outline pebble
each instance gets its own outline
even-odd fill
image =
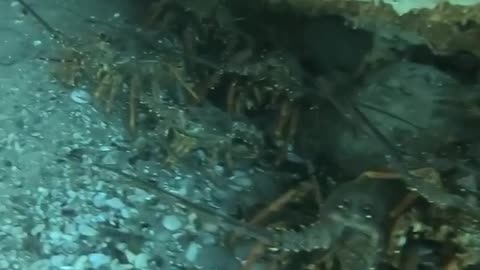
[[[181,228],[182,224],[178,217],[174,215],[168,215],[164,217],[162,221],[162,225],[168,230],[173,231],[177,230]]]
[[[66,223],[64,226],[64,233],[69,235],[73,235],[72,236],[77,234],[78,233],[77,231],[77,227],[75,223],[73,222],[69,222],[71,223]]]
[[[130,209],[126,208],[122,209],[120,211],[121,218],[122,217],[126,219],[130,218],[132,216],[131,213],[135,211],[130,211]]]
[[[108,269],[123,270],[129,270],[134,269],[134,266],[133,266],[129,264],[122,264],[120,263],[116,260],[115,260],[110,264],[110,268]]]
[[[234,185],[236,185],[240,187],[247,188],[251,186],[252,186],[253,182],[249,175],[245,172],[237,170],[233,172],[233,176],[231,177],[230,178]]]
[[[0,262],[0,269],[9,269],[10,265],[10,263],[5,259],[1,259]]]
[[[199,239],[198,239],[202,244],[207,245],[212,245],[216,243],[217,241],[216,237],[214,235],[207,233],[203,233],[199,234]]]
[[[213,233],[217,232],[219,228],[217,224],[208,222],[202,224],[202,229],[208,232],[212,232]]]
[[[199,254],[202,246],[199,244],[194,242],[190,244],[186,250],[185,254],[185,258],[190,262],[194,263],[196,261]]]
[[[125,208],[125,205],[120,199],[116,198],[111,198],[113,199],[109,199],[104,203],[110,207],[117,210]]]
[[[112,146],[104,145],[102,146],[100,146],[99,151],[104,152],[108,152],[114,149],[113,148]]]
[[[171,236],[171,234],[167,231],[163,230],[155,234],[155,238],[156,240],[161,242],[165,241],[170,240]]]
[[[116,165],[117,163],[118,157],[115,153],[109,152],[102,158],[101,163],[105,165]]]
[[[30,232],[31,235],[34,236],[35,236],[43,231],[45,228],[46,227],[45,224],[38,224],[32,228]]]
[[[127,249],[128,250],[124,250],[125,257],[126,257],[128,262],[132,264],[134,264],[136,256],[134,253]]]
[[[32,42],[33,46],[37,47],[41,45],[42,43],[43,42],[39,40],[35,40],[34,42],[33,40],[33,44]]]
[[[141,253],[137,255],[134,260],[134,264],[135,268],[140,269],[147,269],[148,267],[148,262],[149,258],[146,254],[142,253]]]
[[[253,183],[251,179],[247,176],[241,176],[243,177],[239,177],[234,180],[237,185],[244,187],[250,187]]]
[[[87,268],[88,257],[84,255],[83,255],[76,259],[73,265],[73,269],[78,270],[88,269]]]
[[[50,258],[50,264],[55,267],[59,268],[63,266],[64,266],[66,258],[64,255],[55,255]]]
[[[62,239],[63,235],[63,233],[59,231],[53,230],[49,230],[51,231],[47,231],[49,236],[50,240],[54,241],[58,241]]]
[[[87,104],[91,102],[91,95],[86,91],[82,89],[75,89],[70,93],[70,97],[75,103],[82,104]]]
[[[107,194],[103,192],[100,192],[96,194],[95,195],[93,198],[93,203],[95,207],[100,208],[106,205],[106,200]]]
[[[48,259],[41,259],[31,264],[27,269],[30,270],[46,270],[50,269],[50,263]]]
[[[85,224],[80,224],[78,228],[78,230],[81,235],[88,236],[93,236],[97,235],[98,231],[93,228]]]
[[[111,258],[108,256],[101,253],[93,253],[88,256],[88,261],[89,261],[91,266],[93,269],[97,269],[104,265],[108,264],[111,262]]]
[[[135,189],[134,194],[130,195],[127,197],[130,202],[144,203],[145,201],[149,200],[152,196],[148,193],[141,189]]]

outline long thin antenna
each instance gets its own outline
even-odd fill
[[[60,39],[60,36],[64,36],[64,34],[54,28],[44,19],[28,4],[23,0],[17,0],[22,6],[25,10],[29,12],[42,26],[56,39]]]
[[[231,217],[199,204],[193,202],[183,197],[166,190],[158,186],[156,181],[143,178],[125,173],[119,169],[112,168],[107,166],[99,165],[95,165],[95,166],[119,175],[129,180],[136,185],[139,186],[147,192],[153,193],[158,196],[165,196],[185,205],[190,208],[199,212],[207,215],[212,218],[221,218],[226,224],[224,225],[229,225],[241,234],[249,236],[268,244],[274,243],[273,236],[270,231],[255,227],[254,227],[249,224],[241,222]]]
[[[383,114],[390,117],[391,118],[399,121],[403,123],[413,127],[420,130],[427,129],[424,127],[422,127],[416,124],[397,115],[370,104],[362,102],[359,102],[358,105],[365,108],[378,113]]]

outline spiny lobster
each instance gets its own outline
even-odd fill
[[[207,207],[195,203],[178,195],[157,186],[155,181],[142,179],[119,170],[100,165],[99,167],[115,173],[133,181],[137,185],[159,196],[166,196],[212,218],[220,218],[220,224],[231,227],[239,233],[253,238],[279,249],[290,251],[310,251],[318,249],[332,250],[341,263],[343,269],[361,270],[374,268],[378,261],[379,255],[384,246],[388,225],[390,221],[390,212],[407,193],[401,181],[372,179],[364,177],[342,184],[333,191],[321,208],[320,217],[317,222],[298,231],[272,230],[256,227],[219,213]]]

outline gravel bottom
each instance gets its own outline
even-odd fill
[[[97,111],[82,91],[67,92],[51,79],[51,65],[31,57],[49,51],[54,43],[35,21],[16,12],[17,2],[0,2],[0,23],[5,26],[0,32],[10,33],[0,45],[0,88],[2,95],[0,102],[0,196],[2,200],[0,207],[0,269],[198,269],[241,269],[240,257],[246,255],[250,241],[239,242],[239,247],[227,248],[222,243],[224,232],[216,220],[200,219],[196,213],[186,207],[152,195],[145,190],[128,185],[119,175],[96,168],[94,164],[102,164],[121,169],[129,169],[128,160],[132,155],[122,123]],[[222,197],[217,203],[224,209],[243,203],[237,196],[249,197],[244,195],[254,182],[242,173],[244,181],[223,190],[213,190],[200,180],[206,177],[187,170],[168,170],[158,163],[139,162],[135,171],[155,176],[157,181],[173,192],[206,203],[212,196]],[[56,4],[55,0],[33,5],[54,25],[66,26],[58,22],[72,19],[71,14],[60,12],[53,13],[48,7]],[[82,4],[84,11],[102,12],[111,16],[119,12],[112,9],[93,9],[89,6],[97,1],[61,1]],[[77,20],[74,29],[81,28]]]

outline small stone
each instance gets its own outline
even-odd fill
[[[9,232],[11,234],[15,236],[19,237],[23,235],[24,235],[25,232],[24,232],[22,227],[16,226],[11,226]]]
[[[75,235],[79,232],[77,232],[77,227],[75,223],[73,222],[69,223],[66,223],[64,227],[64,233],[67,234],[71,235]]]
[[[119,199],[117,198],[113,198],[106,201],[106,205],[114,209],[120,210],[119,209],[125,208],[125,204]]]
[[[138,189],[138,188],[134,190],[134,194],[128,196],[128,200],[132,202],[143,203],[151,198],[152,196],[148,193],[141,189]]]
[[[211,234],[207,233],[201,233],[198,240],[204,245],[212,245],[216,243],[217,241],[215,237]]]
[[[112,146],[104,145],[102,146],[100,146],[99,151],[104,152],[108,152],[112,150],[113,148]]]
[[[49,238],[54,241],[56,241],[60,240],[63,236],[63,235],[60,231],[52,230],[48,232]]]
[[[93,236],[97,235],[98,231],[88,225],[84,224],[80,224],[78,228],[78,230],[81,235],[88,236]]]
[[[73,269],[76,270],[82,270],[87,269],[87,267],[88,257],[84,255],[82,256],[81,256],[77,259],[75,261],[73,265]]]
[[[111,262],[111,258],[108,256],[101,253],[93,253],[88,256],[88,261],[89,261],[91,266],[93,269],[97,269],[104,265],[108,264]]]
[[[67,191],[67,193],[68,197],[74,199],[77,195],[77,193],[71,190]]]
[[[233,183],[234,184],[240,187],[250,187],[253,183],[251,179],[247,173],[243,171],[241,171],[237,170],[233,172],[233,176],[230,178]]]
[[[129,219],[131,216],[132,211],[129,210],[131,209],[125,208],[123,209],[121,209],[120,212],[121,217],[126,218],[124,219]]]
[[[106,193],[100,192],[94,195],[93,200],[92,200],[95,207],[100,208],[106,205]]]
[[[135,258],[136,258],[135,254],[129,250],[125,250],[124,253],[126,257],[128,262],[132,264],[135,262]]]
[[[101,163],[105,165],[116,165],[117,163],[118,158],[118,154],[117,154],[113,152],[109,152],[102,158]]]
[[[147,255],[143,253],[141,253],[137,255],[134,260],[134,264],[135,268],[140,269],[147,269],[148,267],[148,261],[149,259]]]
[[[243,176],[245,177],[239,177],[235,179],[235,183],[240,186],[245,187],[250,187],[252,184],[252,180],[247,176]]]
[[[182,224],[178,217],[174,215],[168,215],[163,218],[162,225],[168,230],[173,231],[177,230],[181,228]]]
[[[10,264],[7,260],[2,258],[0,261],[0,269],[8,269],[10,268]]]
[[[225,168],[219,165],[215,165],[214,167],[214,171],[217,175],[221,175],[225,172]]]
[[[82,104],[87,104],[91,102],[91,95],[86,91],[82,89],[75,89],[71,92],[70,97],[75,103]]]
[[[55,267],[59,268],[63,266],[64,266],[66,257],[63,255],[55,255],[50,258],[50,264]]]
[[[34,42],[33,40],[33,46],[37,47],[41,45],[42,43],[43,42],[39,40],[35,40]]]
[[[28,268],[28,270],[39,270],[50,269],[50,261],[47,259],[41,259],[31,264]],[[7,267],[6,269],[8,269]]]
[[[32,228],[30,232],[31,235],[34,236],[35,236],[40,233],[45,229],[45,224],[38,224]]]
[[[109,269],[122,270],[127,270],[134,269],[134,266],[130,264],[123,264],[119,262],[117,261],[119,260],[113,260],[110,264],[110,265]]]
[[[185,258],[190,262],[194,263],[197,259],[199,253],[202,246],[200,244],[192,242],[188,247],[185,254]]]
[[[202,224],[202,229],[208,232],[217,232],[219,227],[218,228],[218,224],[212,223],[207,222],[207,223]]]
[[[159,232],[155,234],[155,238],[156,240],[161,242],[168,241],[170,238],[171,240],[171,234],[167,231],[159,231]]]

